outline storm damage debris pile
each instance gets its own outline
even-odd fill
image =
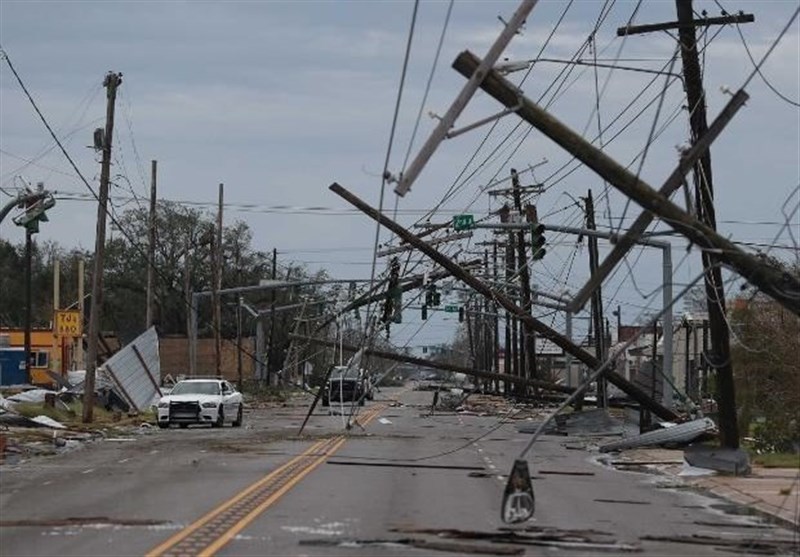
[[[544,409],[539,405],[516,402],[504,397],[496,395],[474,393],[466,397],[462,396],[460,405],[456,409],[457,412],[464,414],[469,414],[481,416],[503,416],[507,419],[512,420],[524,420],[537,419],[543,417],[546,413]]]

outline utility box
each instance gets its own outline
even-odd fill
[[[25,353],[24,348],[12,347],[0,348],[0,385],[6,386],[11,385],[21,385],[28,384],[29,380],[26,373],[25,358]]]

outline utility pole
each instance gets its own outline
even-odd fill
[[[595,354],[599,360],[604,361],[607,353],[605,342],[605,332],[603,313],[602,288],[599,284],[592,294],[591,311],[594,332]],[[591,234],[588,238],[590,274],[596,273],[599,262],[598,238]],[[596,230],[595,214],[591,189],[585,199],[586,223],[586,228],[590,230]],[[597,378],[597,406],[605,408],[608,404],[607,389],[607,382],[602,376]]]
[[[81,323],[81,330],[84,331],[83,322],[84,318],[85,278],[85,261],[81,258],[78,262],[78,307]],[[81,369],[85,369],[86,365],[84,357],[83,335],[75,340],[77,340],[76,350],[74,360],[75,366],[72,370]]]
[[[148,256],[147,279],[146,308],[146,328],[148,329],[153,325],[154,311],[153,303],[154,297],[153,292],[155,260],[156,220],[156,199],[157,177],[157,160],[151,160],[151,178],[150,199],[148,233]]]
[[[492,318],[493,322],[492,346],[493,364],[493,371],[496,373],[500,373],[499,353],[499,325],[498,306],[496,301],[492,300],[492,310],[494,314]],[[497,251],[497,244],[493,244],[493,256],[492,271],[493,283],[496,284],[498,276]],[[494,393],[499,395],[500,389],[499,382],[495,380],[494,385]]]
[[[519,278],[521,286],[522,308],[528,312],[532,311],[530,275],[527,254],[525,247],[525,232],[520,230],[517,234],[517,256],[519,268]],[[527,366],[527,377],[533,379],[538,378],[536,358],[536,344],[535,332],[527,324],[523,322],[524,334],[521,340]],[[511,173],[514,207],[521,216],[523,212],[521,197],[521,187],[518,174],[515,169],[511,169]]]
[[[55,331],[56,327],[54,325],[53,329],[52,348],[50,366],[51,370],[60,374],[65,370],[65,364],[62,360],[62,349],[63,337],[57,336]],[[54,257],[53,268],[53,320],[55,323],[56,317],[56,313],[60,308],[60,276],[61,272],[60,265],[60,261]]]
[[[26,371],[26,381],[31,382],[31,332],[32,310],[32,238],[33,230],[26,226],[25,233],[25,266],[26,270],[25,277],[25,313],[24,336],[25,365]]]
[[[186,238],[186,242],[184,252],[184,274],[183,279],[185,308],[187,308],[186,319],[186,333],[188,345],[187,355],[189,360],[187,368],[188,368],[191,376],[193,376],[195,371],[194,367],[196,360],[196,345],[192,340],[193,322],[192,318],[193,312],[192,299],[191,276],[192,271],[191,267],[192,247],[191,233]]]
[[[730,353],[730,341],[726,318],[725,292],[718,257],[705,249],[702,253],[703,266],[706,271],[705,282],[711,337],[711,358],[717,373],[717,395],[719,403],[719,424],[721,445],[736,450],[739,446],[739,438],[733,374]],[[707,131],[706,105],[698,56],[695,28],[692,24],[693,20],[692,0],[676,0],[679,29],[684,78],[689,108],[693,143]],[[716,232],[716,219],[715,215],[710,150],[707,150],[693,170],[697,205],[699,220]]]
[[[221,314],[221,301],[219,293],[222,286],[222,253],[223,249],[222,240],[223,206],[223,190],[224,186],[221,182],[219,185],[219,194],[215,241],[214,240],[213,267],[214,271],[213,284],[213,320],[215,347],[215,372],[217,376],[221,376],[221,352],[222,348],[221,343],[221,329],[222,325]]]
[[[242,315],[243,295],[238,298],[236,314],[237,324],[237,389],[242,392],[243,386],[243,372],[242,349]],[[241,257],[239,240],[237,237],[236,242],[235,262],[237,277],[237,284],[241,285],[242,279]]]
[[[724,447],[735,449],[739,447],[738,421],[736,411],[734,382],[730,354],[730,342],[726,319],[725,295],[720,266],[722,258],[708,250],[703,250],[701,255],[705,274],[705,289],[707,298],[711,341],[710,362],[716,370],[719,414],[720,441]],[[697,47],[696,27],[703,26],[745,23],[754,21],[754,15],[741,13],[736,15],[725,14],[720,18],[694,19],[692,0],[676,0],[677,21],[667,23],[618,29],[617,35],[644,33],[653,31],[677,28],[683,66],[684,83],[686,91],[693,145],[697,144],[708,132],[706,105]],[[697,215],[698,220],[716,233],[716,223],[710,150],[706,149],[693,166]]]
[[[272,381],[272,373],[277,370],[274,369],[274,363],[276,360],[276,353],[274,350],[275,328],[275,319],[276,290],[271,291],[270,318],[270,324],[268,350],[266,381],[267,385],[271,385]],[[272,280],[277,280],[277,248],[273,248],[272,259]]]
[[[115,107],[117,88],[122,84],[122,74],[110,72],[105,76],[103,84],[107,91],[106,123],[102,143],[102,155],[96,228],[96,236],[92,283],[92,293],[90,303],[90,310],[86,372],[84,385],[83,414],[83,423],[91,423],[93,419],[95,376],[97,365],[97,356],[99,337],[101,333],[102,307],[103,260],[104,255],[107,212]]]

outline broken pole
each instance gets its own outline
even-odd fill
[[[409,191],[412,185],[439,145],[445,138],[457,119],[476,92],[485,76],[498,59],[512,39],[525,22],[528,16],[539,0],[523,0],[487,53],[483,61],[475,67],[474,71],[468,76],[468,80],[455,100],[435,128],[415,158],[399,178],[395,193],[402,197]]]
[[[599,368],[602,364],[598,359],[516,305],[503,293],[491,288],[467,272],[458,264],[417,238],[409,231],[364,202],[335,182],[328,188],[401,238],[406,240],[431,259],[449,271],[453,277],[470,287],[482,295],[493,299],[502,307],[518,318],[529,321],[534,330],[593,369]],[[654,401],[643,391],[612,370],[605,370],[606,378],[640,404],[646,407],[664,420],[674,420],[678,418],[677,414]]]
[[[662,219],[672,228],[704,250],[713,250],[718,256],[720,262],[734,271],[795,315],[800,316],[800,281],[787,272],[768,264],[742,250],[735,244],[695,218],[673,203],[661,192],[655,190],[532,101],[523,96],[517,87],[494,71],[490,71],[482,83],[481,88],[505,106],[520,105],[517,114],[594,171],[614,187],[646,209]],[[460,53],[452,66],[463,75],[469,75],[480,62],[474,54],[467,51]]]

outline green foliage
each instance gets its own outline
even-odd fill
[[[759,295],[752,299],[735,303],[730,316],[732,331],[732,354],[741,432],[747,432],[751,423],[755,449],[761,451],[792,451],[796,443],[800,442],[800,386],[798,374],[798,354],[800,350],[800,318],[764,296]]]

